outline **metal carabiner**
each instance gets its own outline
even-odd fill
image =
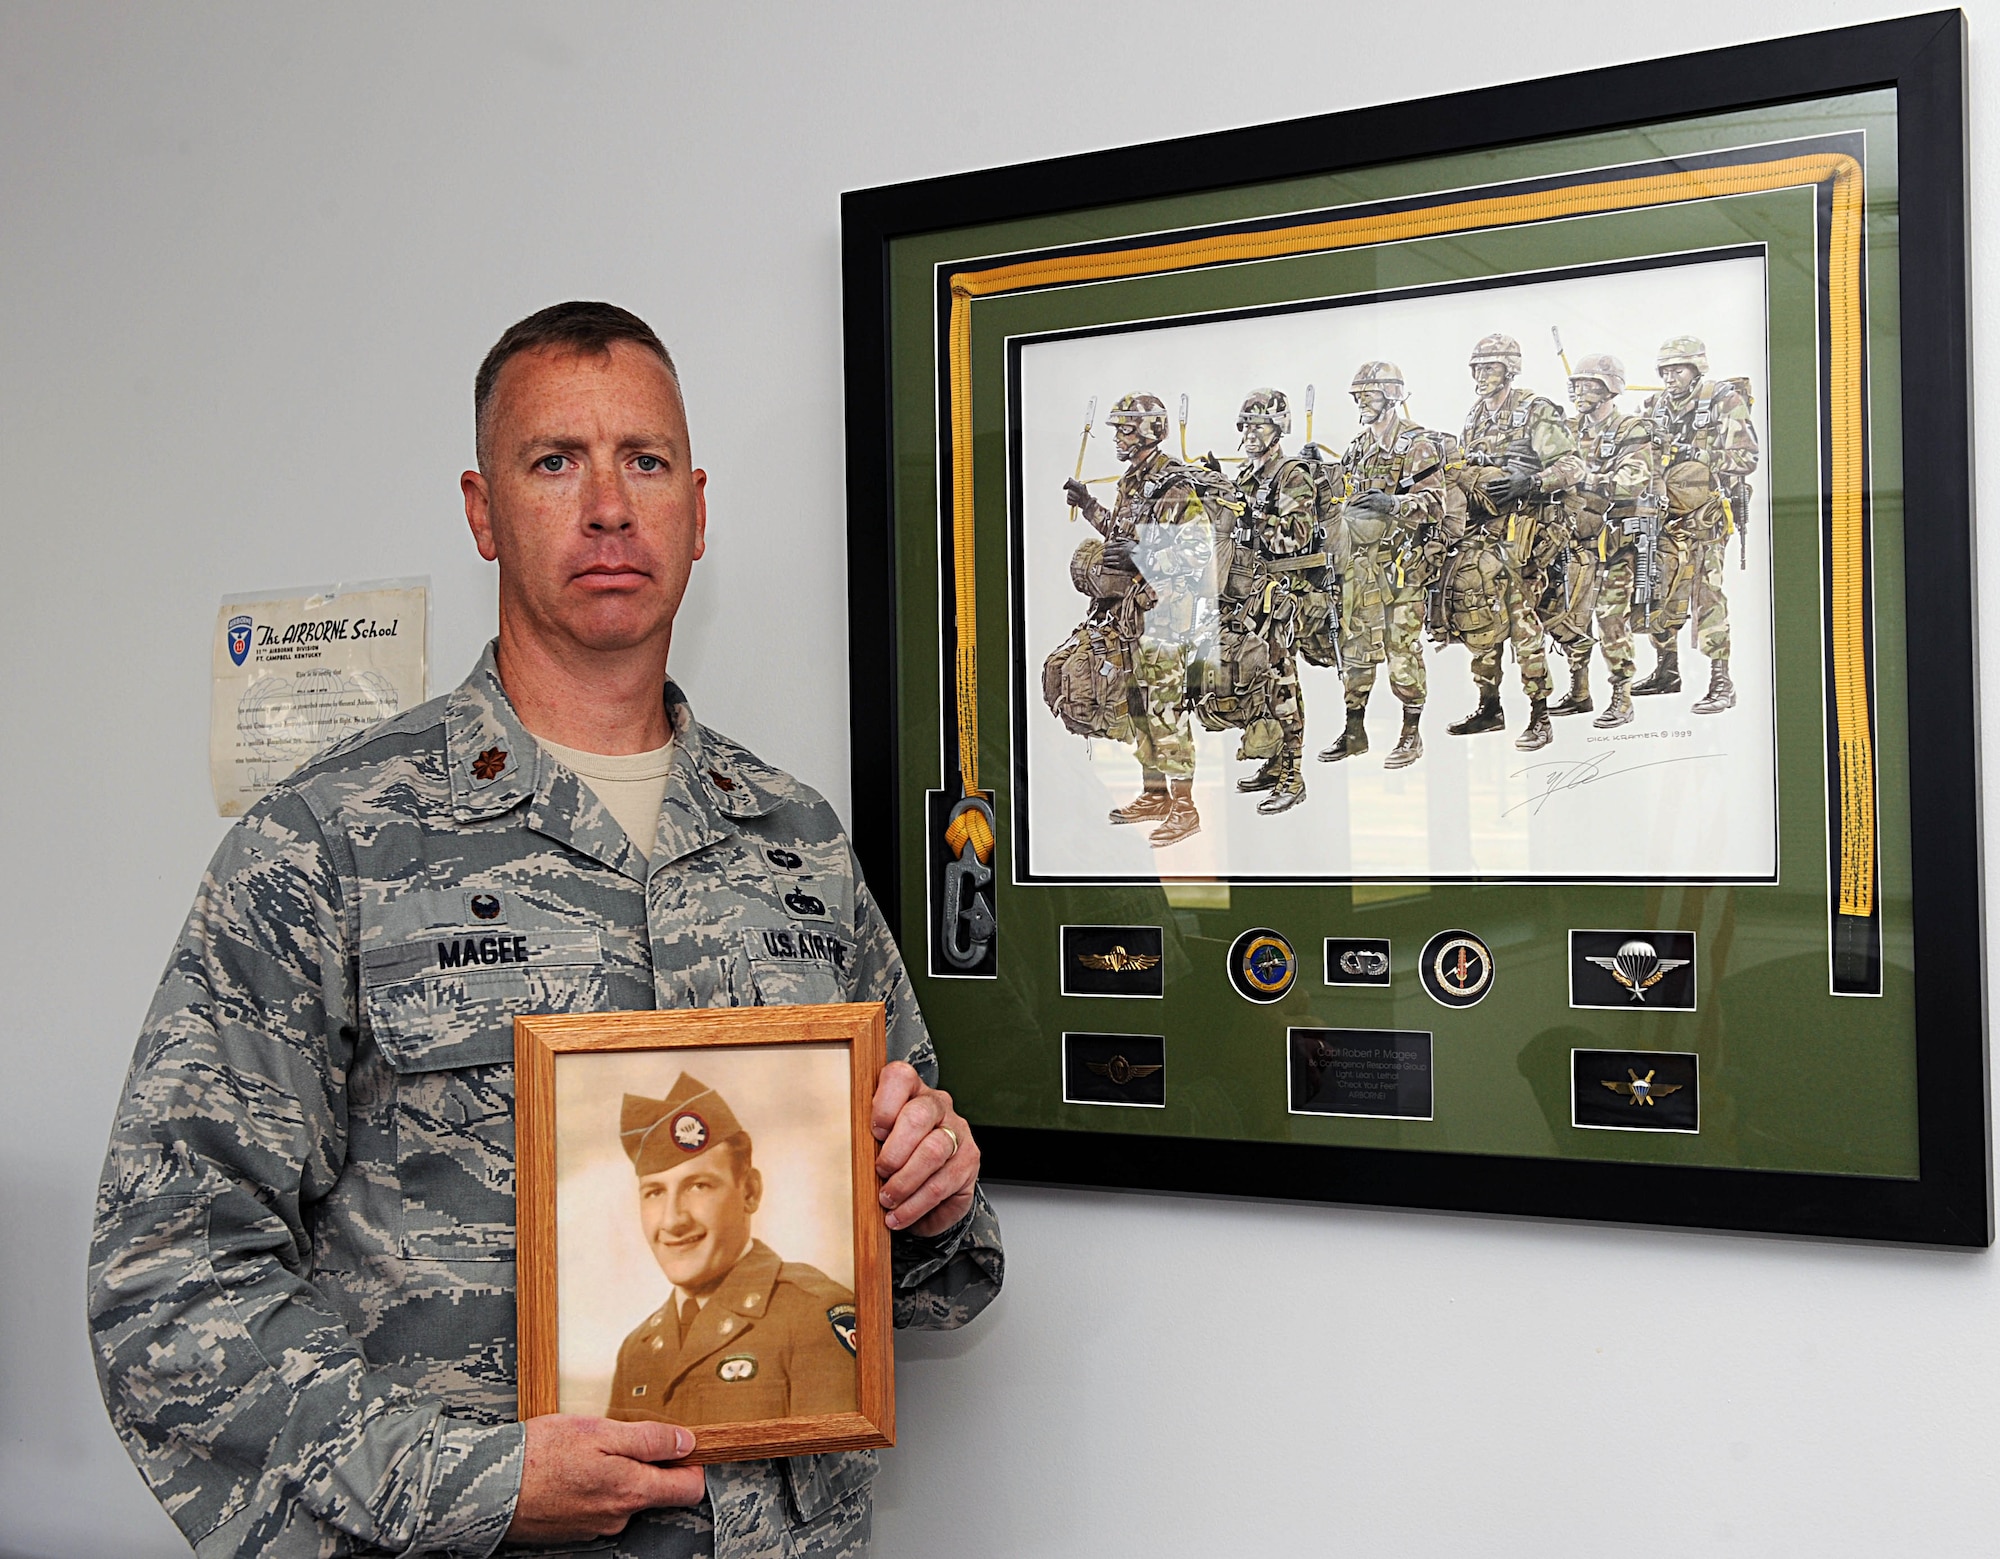
[[[982,892],[992,881],[993,869],[979,860],[973,839],[966,837],[957,857],[944,868],[941,919],[941,944],[946,961],[957,969],[972,969],[984,961],[990,949],[996,925],[992,907]],[[956,804],[947,820],[947,828],[963,813],[974,809],[984,816],[991,837],[993,830],[993,812],[983,798],[968,797]]]

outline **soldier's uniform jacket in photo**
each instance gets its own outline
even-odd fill
[[[1269,615],[1261,599],[1269,585],[1285,591],[1303,590],[1303,576],[1324,563],[1313,551],[1318,515],[1318,490],[1304,463],[1284,456],[1281,446],[1274,444],[1259,461],[1245,461],[1234,479],[1243,496],[1244,510],[1233,528],[1222,597],[1232,603],[1257,600],[1260,613]]]
[[[696,721],[676,686],[664,686],[675,749],[650,865],[581,779],[539,748],[507,701],[490,648],[461,688],[343,742],[266,795],[219,845],[146,1019],[111,1139],[96,1209],[88,1311],[101,1382],[114,1424],[153,1490],[201,1556],[487,1555],[510,1523],[524,1459],[516,1408],[513,1014],[883,1000],[889,1052],[933,1081],[936,1061],[899,957],[831,808],[812,791]],[[866,1544],[875,1458],[867,1452],[710,1466],[701,1506],[643,1513],[603,1552],[624,1556],[851,1554]],[[892,1235],[895,1325],[950,1328],[968,1321],[997,1293],[1003,1268],[997,1223],[984,1199],[939,1239]]]
[[[1442,563],[1446,543],[1463,533],[1464,499],[1454,480],[1458,454],[1452,440],[1398,415],[1383,443],[1371,428],[1363,428],[1340,458],[1344,493],[1349,499],[1371,491],[1386,494],[1395,502],[1394,515],[1341,514],[1337,546],[1343,582],[1343,653],[1350,662],[1375,663],[1382,661],[1385,612],[1390,602],[1420,598]]]
[[[606,1417],[625,1420],[657,1420],[686,1426],[855,1411],[857,1398],[856,1360],[851,1343],[856,1313],[853,1294],[810,1265],[782,1260],[760,1240],[730,1270],[682,1340],[679,1316],[671,1300],[626,1337],[620,1351]]]
[[[1132,602],[1124,621],[1130,637],[1136,637],[1142,628],[1144,614],[1158,598],[1131,555],[1136,552],[1141,528],[1160,522],[1164,511],[1167,523],[1177,523],[1193,494],[1186,468],[1155,445],[1135,460],[1117,480],[1111,505],[1080,511],[1107,541],[1122,541],[1133,544],[1125,562],[1102,564],[1103,579],[1115,597]]]
[[[1548,516],[1554,497],[1575,484],[1585,472],[1564,412],[1554,403],[1519,385],[1509,387],[1495,407],[1483,397],[1476,399],[1466,419],[1460,446],[1464,462],[1459,482],[1467,498],[1468,524],[1512,541],[1521,550],[1520,561],[1529,566],[1541,566],[1540,551],[1523,532]],[[1536,473],[1538,489],[1514,503],[1496,509],[1485,497],[1482,484],[1493,472],[1516,466]]]
[[[1240,507],[1227,480],[1171,459],[1156,449],[1119,482],[1120,510],[1126,508],[1126,485],[1138,474],[1133,560],[1143,582],[1145,606],[1144,638],[1160,644],[1206,645],[1214,636],[1221,577],[1227,573],[1230,542]]]
[[[1601,562],[1615,561],[1621,554],[1636,549],[1643,526],[1663,519],[1663,498],[1653,424],[1645,415],[1622,415],[1613,404],[1598,422],[1576,422],[1574,433],[1585,468],[1584,478],[1566,495],[1576,541]]]
[[[1662,389],[1649,397],[1644,408],[1657,448],[1657,462],[1664,475],[1673,513],[1689,526],[1718,533],[1728,525],[1718,501],[1696,502],[1704,484],[1674,478],[1674,468],[1693,462],[1707,468],[1715,490],[1741,509],[1747,496],[1746,482],[1759,465],[1759,449],[1748,400],[1735,380],[1701,381],[1678,400]]]

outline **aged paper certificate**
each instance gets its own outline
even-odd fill
[[[239,816],[270,788],[328,745],[424,700],[427,695],[427,580],[409,578],[287,594],[226,596],[216,618],[212,651],[211,782],[220,816]]]

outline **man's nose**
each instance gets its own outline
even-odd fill
[[[622,531],[630,528],[633,522],[632,506],[618,463],[591,462],[584,486],[582,520],[592,531]]]

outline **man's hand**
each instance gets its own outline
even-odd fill
[[[651,1507],[696,1505],[706,1491],[703,1467],[659,1466],[691,1452],[695,1442],[691,1430],[660,1422],[626,1422],[577,1415],[547,1415],[527,1420],[525,1460],[520,1495],[506,1538],[518,1542],[552,1542],[610,1536],[622,1532],[634,1514]]]
[[[1089,493],[1087,484],[1079,479],[1071,479],[1063,483],[1067,504],[1083,513],[1085,518],[1095,521],[1102,511],[1102,505]]]
[[[929,1236],[942,1233],[960,1220],[970,1208],[981,1156],[966,1121],[953,1110],[949,1094],[929,1087],[907,1062],[892,1062],[881,1072],[874,1098],[872,1128],[878,1144],[877,1175],[883,1181],[879,1198],[888,1228]]]

